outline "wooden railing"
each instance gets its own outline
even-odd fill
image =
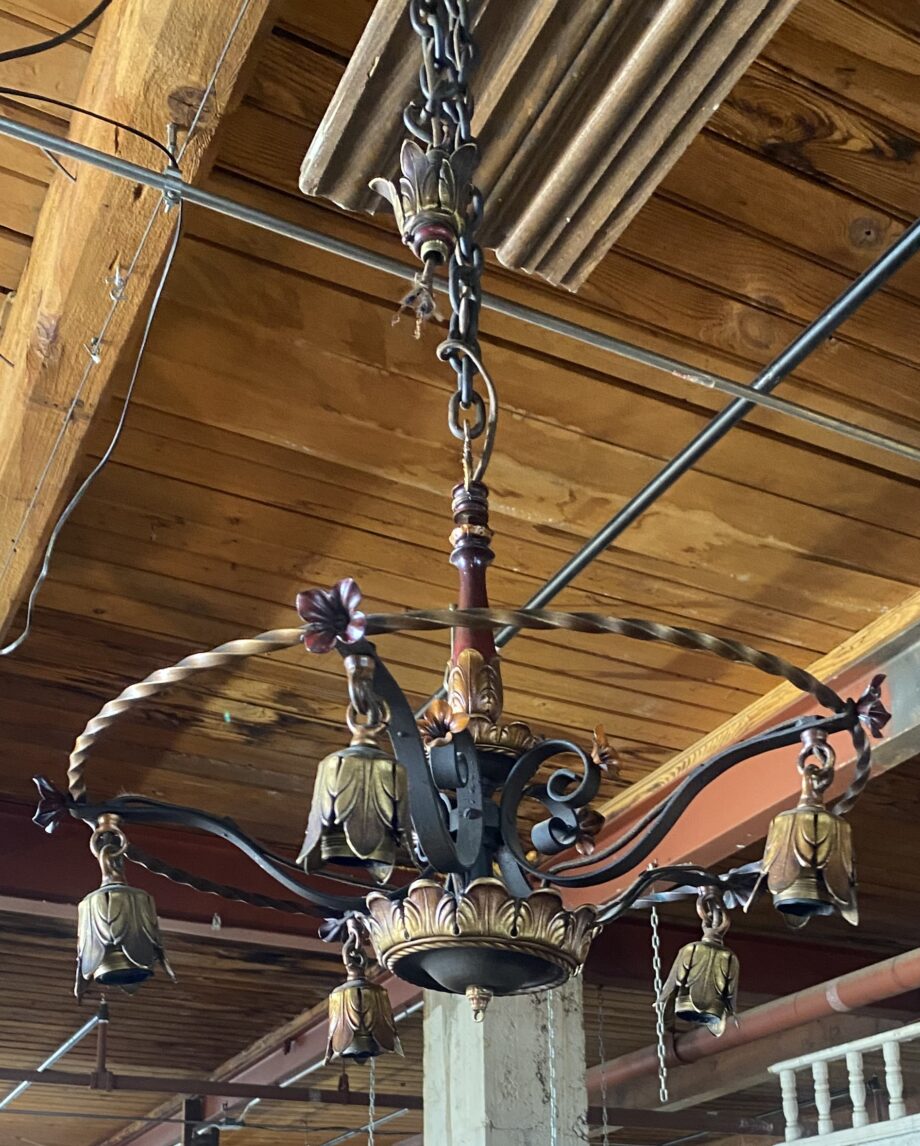
[[[829,1081],[829,1065],[835,1062],[845,1062],[848,1077],[850,1108],[850,1128],[857,1129],[871,1124],[867,1108],[867,1091],[864,1057],[873,1052],[881,1052],[888,1103],[885,1125],[907,1116],[901,1060],[901,1043],[920,1039],[920,1022],[879,1034],[775,1064],[769,1069],[780,1079],[786,1142],[816,1136],[810,1133],[806,1135],[799,1113],[798,1083],[800,1072],[810,1071],[813,1085],[814,1103],[817,1113],[817,1136],[827,1136],[845,1128],[835,1126],[831,1112],[832,1099]],[[860,1137],[847,1134],[848,1141],[858,1141]]]

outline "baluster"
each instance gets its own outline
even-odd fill
[[[886,1088],[888,1096],[888,1119],[895,1119],[905,1117],[906,1113],[906,1107],[903,1097],[903,1081],[900,1054],[900,1043],[895,1040],[884,1041],[882,1048],[886,1073]]]
[[[833,1133],[834,1128],[833,1121],[831,1115],[831,1101],[827,1061],[817,1060],[812,1065],[812,1071],[814,1086],[815,1103],[818,1115],[818,1135],[822,1136]]]
[[[780,1073],[783,1112],[786,1121],[785,1138],[786,1142],[801,1139],[803,1132],[799,1118],[799,1109],[797,1095],[797,1082],[795,1070],[790,1069],[783,1069]]]
[[[852,1051],[847,1053],[846,1060],[849,1078],[849,1091],[852,1104],[852,1127],[862,1127],[867,1125],[869,1120],[866,1108],[866,1088],[864,1074],[862,1054],[858,1052]]]

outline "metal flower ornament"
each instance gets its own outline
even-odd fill
[[[681,951],[666,988],[676,1016],[720,1032],[734,1012],[740,968],[725,942],[729,909],[770,889],[777,907],[794,923],[834,912],[856,922],[855,868],[849,827],[844,819],[871,773],[869,736],[879,736],[888,718],[877,676],[860,699],[846,699],[805,670],[736,640],[658,622],[590,613],[489,607],[486,575],[493,556],[486,474],[497,425],[496,395],[477,341],[482,253],[475,238],[484,200],[473,182],[477,158],[467,78],[472,56],[464,6],[412,5],[424,43],[423,95],[405,116],[415,139],[403,149],[404,182],[377,186],[396,203],[405,240],[421,257],[425,282],[446,266],[452,308],[449,335],[437,354],[456,374],[446,420],[460,447],[460,480],[452,492],[448,558],[459,576],[455,606],[398,613],[364,612],[358,584],[348,576],[329,589],[306,589],[295,597],[300,623],[196,653],[126,688],[91,720],[71,751],[67,794],[42,779],[36,822],[48,832],[67,815],[86,822],[103,869],[103,885],[85,900],[80,912],[79,989],[114,983],[133,989],[159,965],[169,974],[150,897],[126,883],[122,867],[133,860],[164,876],[211,892],[315,915],[323,938],[343,944],[347,978],[330,999],[330,1055],[362,1060],[398,1047],[388,1002],[370,960],[418,987],[465,995],[480,1019],[492,997],[549,990],[581,971],[596,933],[628,911],[664,899],[700,898],[704,936]],[[112,724],[162,691],[199,673],[302,644],[309,654],[342,659],[343,746],[316,763],[312,806],[304,808],[305,836],[298,860],[270,851],[227,818],[136,794],[90,797],[86,770],[94,745]],[[692,767],[623,837],[611,838],[598,800],[603,780],[615,774],[618,757],[602,725],[583,744],[545,737],[521,721],[505,721],[502,673],[493,633],[508,628],[622,641],[656,641],[726,659],[792,684],[813,701],[810,714],[768,729]],[[802,800],[772,824],[763,863],[719,874],[693,863],[644,870],[668,832],[703,790],[743,762],[787,750],[792,769],[799,748]],[[123,833],[133,823],[178,826],[214,835],[239,849],[283,887],[286,898],[257,897],[136,852]],[[416,712],[373,641],[397,632],[451,633],[443,681],[431,680],[435,699]],[[848,741],[849,788],[827,804],[836,767],[833,742]],[[623,889],[624,876],[643,871]]]
[[[311,589],[298,593],[296,600],[297,612],[305,624],[303,642],[308,651],[319,653],[332,651],[339,640],[348,643],[359,641],[364,635],[366,627],[366,617],[360,610],[361,594],[355,579],[347,578],[337,583],[331,590]]]

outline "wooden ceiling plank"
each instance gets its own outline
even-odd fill
[[[842,100],[850,101],[913,132],[920,116],[920,44],[874,19],[870,13],[843,7],[835,0],[811,0],[806,4],[799,4],[765,49],[765,58],[816,83]]]
[[[696,654],[695,663],[689,654],[663,648],[662,655],[652,661],[628,660],[629,648],[613,643],[613,648],[622,656],[622,663],[605,664],[603,644],[595,641],[594,646],[565,645],[565,663],[575,680],[597,680],[610,689],[635,678],[637,671],[659,675],[665,685],[677,677],[673,695],[688,702],[713,700],[720,689],[726,698],[750,698],[758,676],[737,666],[725,670],[716,658]],[[215,622],[151,605],[101,588],[94,598],[91,578],[94,568],[69,560],[67,578],[49,583],[50,608],[79,617],[90,613],[128,631],[157,632],[156,624],[182,642],[183,655],[191,648],[205,648],[247,631],[247,625],[224,621]],[[388,637],[389,658],[410,676],[411,690],[420,702],[429,694],[442,671],[443,648],[433,635],[422,636]],[[300,667],[296,649],[290,657],[278,653],[272,660],[252,661],[236,673],[243,679],[257,679],[286,688],[297,687],[297,679],[282,675]],[[520,660],[560,664],[559,642],[529,640],[525,637],[518,646],[523,652],[508,651],[509,672],[517,673]],[[420,657],[429,675],[413,676],[413,665],[418,666]],[[678,688],[680,681],[699,682],[695,689]],[[276,662],[286,667],[277,674],[266,666]],[[180,657],[158,658],[157,666]],[[137,592],[129,573],[125,577],[133,583],[125,592]],[[656,692],[644,694],[654,706]],[[718,704],[708,709],[713,716],[719,712]]]
[[[801,331],[804,324],[772,316],[712,289],[702,288],[618,254],[615,248],[602,262],[579,294],[589,308],[575,303],[573,320],[666,355],[744,382]],[[816,353],[784,386],[784,394],[794,401],[896,438],[915,439],[917,424],[906,423],[900,407],[916,395],[915,368],[845,344],[845,334],[832,344],[839,350]],[[222,161],[251,180],[258,177],[284,189],[287,178],[266,177],[266,170],[281,168],[297,141],[289,136],[304,131],[253,107],[242,107],[229,128]],[[591,357],[606,363],[599,368],[627,379],[642,374],[663,390],[704,405],[708,400],[695,389],[648,367],[639,367],[596,350]],[[911,462],[846,440],[847,456],[903,474],[915,473]],[[768,420],[760,411],[747,419],[757,425],[770,424],[785,436],[815,441],[816,430],[781,416]],[[823,451],[840,448],[834,434],[816,433]],[[566,306],[556,295],[542,307],[565,317]],[[505,289],[506,279],[500,278],[506,296],[523,293],[520,284]],[[483,330],[496,326],[496,319],[485,313]],[[540,336],[531,332],[517,335],[533,344]],[[590,355],[573,345],[572,354],[583,360]],[[558,335],[547,339],[558,351]],[[236,147],[245,141],[245,154],[241,155]]]
[[[750,441],[751,423],[745,423],[700,464],[699,472],[715,473],[755,489],[772,489],[788,497],[868,521],[878,521],[878,489],[873,479],[855,481],[851,457],[846,460],[810,449],[807,459],[799,452],[805,446],[773,438],[765,442],[759,433],[755,447]],[[634,391],[619,392],[623,376],[655,379],[666,389],[669,381],[658,372],[644,371],[599,352],[583,355],[581,346],[570,344],[573,360],[616,371],[617,390],[613,391],[594,375],[581,371],[570,401],[579,409],[582,391],[590,399],[584,405],[584,424],[591,432],[667,458],[701,427],[704,419],[696,412],[677,405],[656,412],[651,419],[654,429],[647,427],[644,404],[637,403]],[[340,260],[324,262],[300,244],[286,243],[271,251],[280,265],[293,265],[303,272],[319,270],[327,281],[335,282],[335,275],[347,275]],[[423,378],[437,377],[427,349],[390,333],[386,360]],[[528,355],[526,370],[528,378],[535,370],[546,377],[547,386],[532,388],[528,401],[539,413],[552,417],[559,413],[552,365]],[[517,337],[533,339],[535,333],[485,315],[484,324],[486,331],[500,331],[504,340],[493,347],[502,364],[501,379],[508,370],[521,370],[503,343]],[[899,527],[912,532],[914,489],[886,483],[885,503]],[[563,304],[562,315],[586,321],[586,314],[569,313]],[[680,354],[681,348],[672,344],[656,348]],[[807,466],[809,481],[803,484],[797,475]],[[531,298],[512,292],[510,297],[533,302]],[[793,378],[788,384],[793,395],[797,385]],[[241,242],[250,242],[245,233],[238,232]],[[233,232],[220,231],[227,241]],[[353,239],[354,231],[339,230]],[[735,371],[738,377],[750,377],[742,371]],[[703,363],[711,365],[711,354]]]
[[[842,0],[846,7],[851,10],[870,12],[874,18],[906,33],[916,40],[920,40],[920,13],[910,5],[905,5],[899,0]]]
[[[73,103],[81,103],[80,93],[90,54],[88,45],[73,41],[60,45],[53,53],[43,53],[4,62],[0,81],[3,85],[33,92]],[[47,37],[41,25],[7,14],[0,5],[0,41],[6,50],[27,46]],[[69,111],[56,105],[39,100],[25,100],[15,96],[3,96],[4,100],[12,101],[16,106],[44,112],[58,120],[68,121],[72,115]]]
[[[26,178],[2,168],[2,156],[0,156],[0,229],[30,238],[34,233],[46,188],[44,184]]]
[[[661,555],[693,567],[703,559],[709,568],[731,578],[741,569],[748,592],[782,595],[796,591],[824,598],[825,609],[831,592],[878,612],[902,599],[914,576],[910,560],[911,543],[901,535],[891,535],[885,543],[881,532],[849,523],[835,534],[824,515],[817,535],[823,555],[808,554],[816,538],[788,536],[781,520],[774,526],[759,518],[757,499],[741,499],[731,508],[712,501],[704,511],[689,504],[690,493],[670,500],[644,519],[644,529],[627,535],[625,545],[649,556]],[[579,466],[587,467],[580,480],[570,477],[566,489],[580,491],[575,502],[562,501],[561,487],[554,488],[555,475],[546,469],[533,475],[532,492],[544,503],[540,511],[545,523],[578,534],[596,529],[622,494],[600,488],[598,474],[621,477],[604,447],[593,451],[582,445]],[[227,406],[215,417],[223,424],[269,441],[292,441],[292,412],[299,398],[303,375],[299,369],[290,374],[297,393],[276,389],[277,397],[241,419],[253,382],[196,370],[196,402],[219,381]],[[496,506],[515,513],[512,492],[520,487],[514,457],[539,456],[547,467],[563,464],[562,436],[532,425],[510,455],[497,455],[493,469],[493,495]],[[345,455],[333,438],[342,425],[342,392],[331,355],[314,356],[324,382],[309,413],[310,445],[324,456],[342,460]],[[178,392],[175,359],[159,361],[154,352],[148,361],[147,380],[156,382],[156,404],[178,413],[188,412],[189,394]],[[392,427],[362,425],[362,463],[372,472],[392,472]],[[392,387],[404,408],[430,400],[416,388],[396,380]],[[354,396],[356,387],[380,387],[374,372],[357,370],[353,363],[347,371]],[[880,550],[870,553],[860,548],[858,536],[874,534]],[[433,478],[447,485],[453,475],[446,463]],[[569,520],[569,504],[577,505],[578,521]],[[742,515],[736,525],[729,520],[735,509]],[[674,537],[681,538],[681,551],[675,554]],[[505,440],[517,435],[511,422]],[[407,488],[414,488],[414,475],[408,474]],[[274,356],[266,345],[263,362]],[[432,445],[425,456],[434,456],[438,445]],[[754,536],[755,525],[765,531],[763,536]],[[593,452],[594,472],[586,471]],[[800,523],[797,509],[792,534]],[[426,474],[424,488],[432,489]],[[799,567],[801,579],[792,571]]]
[[[180,310],[164,305],[170,332],[168,359],[157,341],[150,346],[140,400],[185,416],[207,402],[216,422],[234,430],[245,420],[250,433],[340,459],[344,445],[354,457],[350,442],[343,441],[342,428],[351,424],[361,436],[360,462],[379,474],[394,473],[394,440],[413,434],[413,454],[397,472],[407,485],[446,489],[456,473],[456,463],[442,447],[443,390],[441,384],[424,384],[373,361],[375,336],[395,341],[381,320],[375,329],[362,307],[362,328],[368,348],[360,359],[346,356],[336,336],[347,341],[354,326],[342,297],[317,291],[290,275],[278,275],[252,304],[249,319],[220,317],[241,314],[229,291],[208,306],[209,339],[214,338],[213,348],[203,356],[202,321],[190,298]],[[899,582],[901,595],[915,583],[915,542],[901,534],[891,534],[886,545],[883,527],[849,521],[845,533],[828,529],[828,512],[798,505],[792,515],[782,500],[766,492],[735,489],[731,483],[694,471],[643,519],[643,530],[628,534],[621,544],[673,556],[675,535],[681,538],[684,559],[696,564],[700,552],[725,571],[758,567],[769,577],[797,558],[848,566],[849,573]],[[567,426],[530,419],[506,419],[502,440],[505,449],[494,458],[490,476],[495,509],[520,515],[520,490],[528,489],[527,516],[557,527],[595,530],[609,515],[609,507],[645,483],[658,468],[655,459],[638,456],[610,442],[586,439]],[[523,390],[532,390],[532,373],[506,371],[505,402],[514,410],[528,407]],[[267,370],[276,382],[257,410],[247,409],[247,394]],[[192,393],[175,367],[178,361],[199,380]],[[302,325],[305,313],[324,318],[321,330]],[[423,476],[415,459],[422,448],[427,453]],[[741,559],[742,550],[756,548],[757,559]],[[374,398],[384,386],[388,397],[384,405]],[[303,332],[299,338],[284,337],[284,328]],[[412,425],[407,427],[404,412],[412,410]],[[274,329],[262,323],[270,312]],[[539,469],[529,460],[539,456]],[[179,268],[177,288],[184,282]]]
[[[671,727],[708,731],[720,713],[695,704],[685,704],[674,698],[656,698],[630,687],[622,680],[614,692],[607,680],[600,682],[577,678],[560,678],[558,670],[562,653],[548,642],[542,646],[532,645],[526,666],[511,663],[507,675],[515,684],[514,694],[509,696],[509,709],[534,721],[543,721],[575,728],[581,719],[587,728],[605,719],[622,734],[636,740],[639,728],[645,729],[651,722],[663,729]],[[431,641],[426,659],[433,661],[430,676],[409,680],[400,672],[404,685],[415,693],[427,686],[433,692],[438,679],[439,655],[443,651],[438,641]],[[103,561],[106,548],[118,543],[113,535],[96,535],[95,545],[80,544],[80,557],[91,556]],[[173,568],[172,577],[183,576],[186,564],[179,552],[157,546],[162,565]],[[387,640],[386,651],[392,654],[394,672],[397,665],[404,667],[410,648],[416,649],[418,644]],[[341,700],[339,696],[326,714],[335,721],[340,714]],[[215,583],[221,588],[233,582],[216,579]],[[157,568],[152,561],[143,567],[149,572]],[[395,607],[384,599],[380,604],[384,609]],[[287,706],[281,703],[278,707],[283,712]],[[610,705],[614,695],[617,703]]]
[[[454,595],[456,579],[446,560],[442,538],[431,531],[428,517],[428,536],[395,539],[381,531],[370,536],[351,518],[314,506],[287,510],[251,499],[252,490],[209,491],[165,475],[136,470],[126,465],[114,466],[92,500],[81,507],[75,521],[145,542],[179,548],[237,564],[254,573],[267,572],[278,578],[276,593],[266,598],[283,602],[285,584],[289,598],[297,586],[346,568],[363,578],[389,573],[385,599],[406,606]],[[591,606],[618,613],[652,608],[661,619],[673,619],[675,623],[706,623],[722,628],[726,601],[689,598],[683,586],[663,586],[650,594],[643,580],[628,571],[615,581],[608,572],[591,587]],[[732,603],[733,626],[752,638],[775,638],[816,651],[832,646],[846,634],[846,626],[803,621],[793,625],[792,618],[759,605],[745,609]],[[516,569],[506,571],[503,562],[496,563],[490,590],[495,601],[511,605],[527,596],[552,572],[554,556],[540,555],[537,546],[515,537]]]
[[[55,172],[54,165],[43,153],[23,142],[3,136],[0,140],[0,168],[6,173],[15,175],[24,180],[47,190],[47,186]],[[0,101],[0,106],[5,114],[8,110]]]
[[[117,571],[122,592],[130,591],[135,611],[154,616],[170,610],[181,617],[180,630],[187,627],[194,640],[192,613],[196,613],[201,632],[205,625],[227,629],[227,618],[234,615],[233,629],[238,632],[240,620],[250,633],[290,623],[289,610],[283,606],[273,607],[215,587],[203,588],[168,576],[123,568]],[[403,675],[402,669],[411,668],[410,650],[419,657],[425,644],[434,663],[431,675],[422,677],[424,690],[435,691],[441,676],[441,650],[435,642],[401,640],[395,636],[387,640],[387,647],[394,651],[388,659],[397,676]],[[73,572],[74,559],[67,553],[62,558],[62,581],[80,578],[88,582],[95,581],[100,601],[104,600],[111,573],[104,561],[79,559]],[[620,737],[643,742],[649,727],[623,700],[626,709],[617,716],[608,707],[605,714],[617,724]],[[657,742],[676,748],[684,746],[688,734],[680,717],[680,706],[672,723],[655,722]],[[534,699],[523,691],[520,702],[526,710],[532,703],[544,710],[549,721],[549,709],[558,714],[566,711],[563,701],[552,694],[552,673],[547,669],[543,689],[547,694],[541,704],[539,688]],[[558,723],[571,726],[572,721],[556,716]],[[415,694],[412,684],[405,680],[407,690]],[[578,705],[569,713],[577,720]],[[605,708],[598,708],[597,718],[604,716]],[[699,711],[689,706],[685,711],[689,714]],[[526,671],[532,684],[539,683]],[[515,711],[516,705],[509,705],[509,712]]]
[[[333,9],[325,4],[304,4],[302,0],[284,0],[279,11],[279,25],[314,43],[337,53],[344,59],[351,55],[364,29],[376,0],[339,0]]]
[[[902,219],[871,206],[839,189],[811,181],[793,169],[779,166],[708,131],[701,133],[661,185],[659,194],[677,199],[704,214],[724,220],[747,233],[764,236],[829,267],[856,273],[863,270],[906,229]],[[908,262],[880,293],[883,298],[890,292],[920,299],[920,262]]]
[[[382,535],[443,554],[442,538],[430,525],[445,511],[444,493],[414,492],[412,505],[406,506],[403,488],[388,479],[373,478],[353,468],[241,436],[198,421],[180,419],[139,405],[134,409],[125,441],[125,459],[144,472],[173,476],[199,488],[216,487],[257,503],[300,511],[311,509],[333,523],[345,520],[372,537]],[[747,617],[751,602],[747,581],[726,580],[700,566],[691,567],[614,548],[603,555],[585,571],[580,582],[590,593],[611,594],[651,607],[674,608],[673,602],[689,589],[692,603],[713,598],[712,620],[722,615]],[[867,603],[800,595],[796,585],[783,585],[783,593],[768,601],[765,584],[753,608],[766,607],[770,623],[783,631],[793,617],[801,617],[848,632],[861,627],[874,616]],[[564,533],[525,526],[506,515],[494,514],[500,565],[508,538],[527,547],[522,550],[540,575],[573,551],[572,539]],[[665,596],[659,598],[653,588],[660,579],[666,583]],[[139,441],[132,436],[134,424],[146,431]],[[295,532],[299,545],[306,545],[309,539]],[[182,445],[178,452],[170,445],[174,439]],[[154,432],[148,443],[147,426]]]
[[[39,28],[53,34],[68,30],[84,19],[88,10],[86,0],[0,0],[0,11],[7,13],[34,24]],[[76,43],[91,46],[97,32],[99,21],[97,20],[77,36]],[[36,39],[44,38],[37,35]]]
[[[124,341],[128,338],[170,239],[173,218],[160,217],[102,346],[102,363],[87,374],[78,415],[62,423],[88,362],[85,344],[98,330],[110,301],[104,285],[116,262],[127,266],[157,200],[101,171],[86,166],[75,183],[59,175],[45,200],[29,265],[18,290],[16,304],[0,345],[7,361],[0,418],[0,483],[5,495],[0,511],[0,531],[16,542],[0,586],[0,631],[5,628],[31,576],[55,517],[66,496],[85,432],[107,387]],[[177,88],[206,84],[234,23],[229,6],[172,0],[153,6],[138,0],[129,0],[106,13],[80,94],[80,101],[96,110],[111,112],[162,138],[169,117],[168,98]],[[232,99],[241,70],[269,8],[268,0],[254,0],[239,26],[222,67],[210,119],[187,152],[183,165],[186,180],[204,177],[208,147],[221,112]],[[75,125],[75,138],[108,151],[112,145],[112,128],[90,121]],[[150,163],[149,150],[121,132],[116,145],[123,157]]]
[[[0,290],[7,292],[16,290],[28,261],[30,249],[29,237],[10,231],[0,230]],[[4,371],[4,364],[0,358],[0,372]],[[4,302],[0,297],[0,308]]]
[[[771,313],[797,321],[809,322],[847,288],[853,276],[828,270],[810,260],[708,218],[702,218],[694,210],[654,197],[619,241],[618,250],[627,251],[656,268],[735,297]],[[854,342],[881,359],[897,358],[915,370],[920,363],[920,354],[910,332],[920,324],[920,304],[881,292],[865,302],[847,322],[835,340],[847,346]],[[902,398],[907,417],[920,415],[920,403],[913,404],[914,394],[905,387],[891,398]],[[713,251],[721,252],[717,264],[710,258]]]
[[[843,189],[908,221],[920,215],[918,140],[916,134],[896,124],[829,100],[824,92],[806,81],[757,63],[741,79],[709,123],[713,130],[776,162]]]

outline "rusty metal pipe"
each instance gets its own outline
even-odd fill
[[[741,1015],[737,1026],[729,1026],[721,1038],[716,1039],[704,1028],[695,1029],[673,1039],[667,1050],[667,1066],[675,1068],[838,1013],[843,1013],[878,1004],[896,996],[920,988],[920,948],[754,1008]],[[658,1048],[652,1045],[589,1069],[587,1080],[589,1098],[599,1098],[603,1087],[609,1089],[637,1078],[657,1073],[658,1068]]]

